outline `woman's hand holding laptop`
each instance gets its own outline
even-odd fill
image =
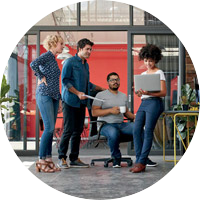
[[[141,89],[137,91],[136,92],[137,96],[140,97],[143,95],[148,95],[150,93],[147,91],[145,91]]]

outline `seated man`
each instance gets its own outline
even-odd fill
[[[104,101],[95,100],[93,101],[92,110],[92,114],[94,117],[98,117],[98,120],[101,120],[107,122],[102,128],[100,134],[101,134],[107,137],[109,148],[110,146],[111,155],[114,161],[113,162],[113,167],[116,168],[122,167],[120,166],[121,160],[121,153],[119,147],[119,142],[120,134],[126,134],[133,135],[133,131],[134,123],[124,123],[124,116],[129,119],[134,120],[135,116],[135,115],[128,110],[127,105],[127,98],[125,94],[119,91],[118,90],[120,86],[120,79],[118,74],[114,72],[113,72],[109,74],[108,73],[107,80],[109,88],[109,89],[103,91],[98,93],[96,96],[96,98],[104,100]],[[149,164],[156,165],[156,163],[154,163],[150,160],[148,159]],[[123,112],[121,108],[121,113],[120,111],[120,107],[124,107],[126,108]]]

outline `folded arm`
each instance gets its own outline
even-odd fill
[[[126,108],[126,113],[124,113],[124,116],[129,119],[134,120],[135,118],[135,114],[134,114],[127,109],[129,108]]]
[[[120,113],[120,111],[119,107],[114,107],[106,109],[103,109],[99,106],[92,106],[92,115],[95,117],[105,116],[111,114],[112,114],[116,115]]]

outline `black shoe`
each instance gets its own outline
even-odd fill
[[[113,161],[113,168],[121,168],[121,158],[114,158]]]
[[[70,167],[79,168],[89,168],[89,164],[87,164],[83,163],[79,158],[77,160],[73,161],[70,162]]]
[[[148,158],[147,158],[146,162],[146,166],[149,167],[156,167],[158,164],[157,163],[152,161]]]

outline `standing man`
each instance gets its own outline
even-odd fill
[[[90,106],[89,101],[84,95],[86,94],[90,95],[90,90],[104,90],[104,89],[91,83],[89,75],[89,66],[86,59],[90,57],[92,49],[94,43],[89,40],[85,38],[80,40],[77,44],[77,54],[73,57],[66,60],[63,65],[62,73],[61,77],[62,83],[62,104],[64,123],[64,131],[62,135],[60,145],[58,151],[59,157],[58,167],[63,168],[69,168],[66,160],[67,156],[66,155],[68,150],[69,142],[71,138],[71,151],[69,155],[70,167],[89,167],[89,165],[84,163],[78,158],[79,154],[79,150],[81,138],[81,134],[83,130],[85,115],[85,110],[86,106]]]

